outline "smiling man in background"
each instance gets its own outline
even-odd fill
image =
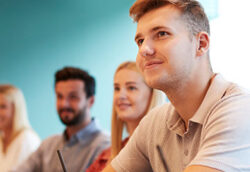
[[[100,130],[97,125],[95,120],[91,118],[90,111],[94,102],[95,86],[95,79],[82,69],[71,67],[65,67],[57,72],[55,76],[55,88],[57,103],[57,109],[60,119],[66,128],[63,134],[50,137],[43,142],[36,152],[33,153],[21,166],[16,169],[19,172],[60,172],[63,170],[57,154],[57,150],[61,150],[68,171],[75,172],[84,171],[92,162],[99,153],[109,146],[109,137]]]

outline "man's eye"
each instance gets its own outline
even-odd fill
[[[71,95],[70,98],[72,100],[78,99],[78,96],[74,95]]]
[[[119,91],[121,89],[118,87],[114,87],[114,91]]]
[[[60,95],[55,96],[58,98],[56,99],[62,99],[62,96]]]
[[[144,40],[143,39],[139,39],[137,42],[138,46],[142,45],[142,44]]]
[[[168,33],[164,31],[160,31],[159,33],[158,31],[158,37],[167,36],[168,34]]]
[[[129,86],[128,89],[131,90],[136,90],[136,87],[132,86]]]
[[[0,105],[0,109],[6,109],[8,107],[5,105]]]

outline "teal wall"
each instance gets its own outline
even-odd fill
[[[68,65],[84,68],[90,72],[97,80],[97,88],[96,101],[92,111],[92,116],[95,116],[103,129],[110,130],[110,120],[112,101],[112,86],[113,74],[118,64],[126,60],[135,60],[137,49],[136,44],[133,42],[136,26],[128,16],[129,7],[133,4],[134,0],[95,0],[91,1],[87,0],[0,0],[0,83],[11,83],[22,89],[26,98],[28,108],[29,118],[33,127],[43,139],[52,134],[61,132],[64,128],[59,119],[55,108],[54,79],[54,74],[58,69]],[[209,1],[202,0],[202,3],[211,5],[212,0],[207,3]],[[217,3],[217,0],[213,0],[213,3]]]
[[[11,83],[22,89],[26,98],[29,116],[29,118],[33,127],[43,139],[52,134],[61,132],[64,128],[58,117],[55,106],[54,81],[54,73],[65,65],[69,65],[83,68],[89,71],[97,80],[97,88],[96,101],[92,110],[92,115],[97,118],[102,128],[109,130],[112,101],[112,86],[113,74],[116,68],[122,61],[129,60],[135,60],[137,48],[133,40],[136,26],[128,16],[128,10],[134,0],[96,0],[92,1],[78,0],[0,0],[0,83]]]

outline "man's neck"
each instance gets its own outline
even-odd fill
[[[81,123],[77,125],[71,126],[67,126],[66,130],[67,138],[69,139],[79,131],[84,128],[90,123],[91,123],[91,118],[87,118],[89,119],[86,119]]]
[[[200,106],[215,76],[215,74],[211,72],[206,75],[202,74],[199,76],[193,77],[193,80],[192,80],[187,83],[183,85],[184,86],[176,89],[178,90],[171,90],[167,92],[167,95],[170,101],[173,105],[178,113],[181,117],[185,123],[185,127],[188,128],[188,123],[189,119],[193,117],[193,116]]]

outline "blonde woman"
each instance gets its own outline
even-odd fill
[[[31,129],[27,116],[25,100],[23,95],[21,91],[17,88],[11,85],[0,85],[0,172],[6,172],[13,168],[19,164],[32,152],[39,146],[40,140],[36,133]]]
[[[92,165],[87,169],[87,172],[96,172],[101,171],[104,169],[108,162],[112,160],[120,151],[124,147],[127,142],[129,137],[122,140],[123,136],[123,131],[124,127],[125,127],[129,136],[131,136],[133,132],[136,128],[140,121],[146,114],[150,110],[156,106],[164,103],[165,98],[163,93],[157,90],[149,88],[145,83],[142,76],[137,69],[135,62],[123,62],[117,69],[114,76],[114,94],[113,98],[112,119],[112,134],[111,132],[112,140],[112,147],[102,152]]]

